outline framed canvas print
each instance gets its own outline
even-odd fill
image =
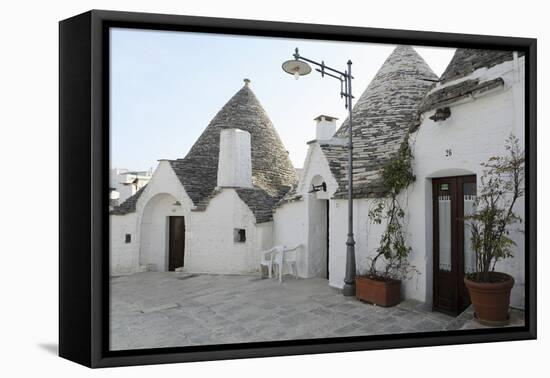
[[[536,338],[536,40],[532,39],[104,11],[93,11],[60,22],[60,356],[91,367],[145,364],[529,339]]]

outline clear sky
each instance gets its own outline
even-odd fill
[[[321,114],[333,115],[343,121],[347,114],[339,94],[340,86],[338,81],[313,72],[297,81],[281,69],[282,62],[291,58],[296,46],[302,55],[341,70],[345,70],[347,60],[352,59],[353,87],[356,100],[360,96],[385,60],[394,49],[395,45],[318,41],[288,39],[126,29],[111,29],[111,167],[145,170],[156,167],[157,160],[182,158],[223,105],[244,85],[243,78],[249,78],[253,90],[275,126],[296,168],[302,167],[307,148],[306,142],[315,138],[314,118]],[[438,76],[443,72],[454,53],[454,49],[426,47],[414,47]]]

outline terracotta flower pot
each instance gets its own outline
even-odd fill
[[[387,307],[393,306],[397,304],[401,301],[401,295],[400,291],[401,285],[401,281],[397,280],[379,280],[362,276],[356,276],[356,298],[362,301],[372,303],[380,306]]]
[[[480,282],[472,280],[465,276],[464,279],[465,284],[469,291],[471,301],[474,307],[476,319],[482,324],[494,326],[500,326],[508,324],[509,320],[509,313],[510,293],[514,283],[513,277],[505,273],[491,272],[492,282]]]

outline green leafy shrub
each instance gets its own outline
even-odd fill
[[[472,245],[476,258],[476,272],[469,274],[468,278],[481,282],[489,282],[500,279],[502,275],[492,274],[498,261],[513,256],[513,248],[516,244],[510,237],[510,232],[513,225],[522,222],[521,217],[514,212],[514,206],[519,198],[524,195],[525,162],[525,155],[519,144],[519,139],[512,134],[506,141],[507,156],[492,157],[482,164],[484,170],[481,179],[481,190],[474,203],[474,212],[465,218],[470,228]]]
[[[386,227],[381,237],[380,244],[374,257],[368,259],[366,275],[371,278],[381,280],[404,279],[408,278],[411,272],[417,272],[415,268],[409,264],[408,257],[412,249],[407,244],[404,220],[405,212],[398,198],[399,194],[411,184],[415,179],[412,169],[412,162],[413,156],[407,139],[401,147],[396,157],[389,162],[382,170],[382,178],[383,184],[387,191],[387,196],[376,200],[375,204],[369,212],[369,217],[374,224],[381,224],[385,221]]]

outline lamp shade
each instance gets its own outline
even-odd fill
[[[309,64],[305,62],[299,60],[293,59],[294,60],[289,60],[283,63],[282,66],[283,70],[289,74],[296,76],[303,76],[309,74],[312,70]]]

